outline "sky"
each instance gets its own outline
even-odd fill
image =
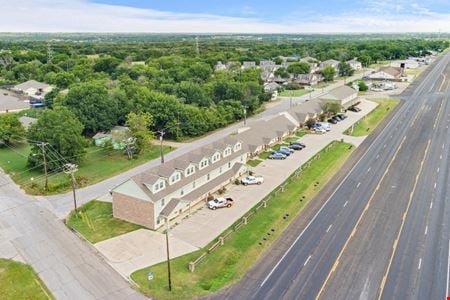
[[[395,1],[377,0],[355,0],[351,1],[337,0],[258,0],[105,0],[0,0],[0,32],[138,32],[161,33],[331,33],[384,32],[450,32],[450,0],[399,0]]]

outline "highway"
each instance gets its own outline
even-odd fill
[[[449,248],[449,210],[450,182],[448,178],[449,167],[449,122],[450,112],[448,80],[450,76],[450,54],[447,54],[430,67],[420,79],[401,95],[404,103],[375,139],[369,139],[361,146],[364,150],[359,159],[339,181],[335,180],[315,201],[319,202],[323,197],[322,205],[311,204],[308,212],[301,214],[257,264],[241,281],[212,297],[219,299],[445,299],[448,292]]]

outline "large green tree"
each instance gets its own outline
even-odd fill
[[[7,113],[5,114],[0,114],[0,144],[3,143],[8,144],[12,144],[16,141],[21,139],[25,137],[25,130],[20,121],[17,114],[13,113]]]
[[[326,66],[321,72],[325,79],[325,81],[333,81],[336,74],[336,71],[334,67],[330,66]]]
[[[151,143],[154,138],[154,135],[150,128],[153,124],[153,119],[150,113],[137,113],[132,112],[128,114],[126,124],[129,127],[131,136],[137,141],[135,142],[136,148],[136,152],[139,153],[145,151],[151,147]]]
[[[354,73],[354,71],[350,64],[345,62],[341,62],[338,67],[339,72],[339,76],[352,76]]]
[[[99,82],[89,82],[73,85],[64,99],[62,104],[69,108],[74,113],[84,126],[85,133],[90,134],[100,131],[107,131],[117,124],[118,114],[118,109],[117,98],[111,97],[103,83]]]
[[[43,166],[43,154],[39,143],[45,143],[47,165],[49,170],[61,170],[62,166],[67,162],[75,163],[79,163],[82,159],[85,152],[86,140],[82,135],[83,125],[79,122],[74,114],[66,108],[61,106],[50,110],[45,110],[40,117],[37,122],[31,125],[28,130],[28,138],[32,143],[31,150],[28,161],[31,166]]]
[[[304,62],[295,62],[297,63],[293,63],[288,66],[287,71],[288,72],[291,74],[297,75],[302,74],[306,74],[310,73],[311,69],[311,67],[308,63]]]

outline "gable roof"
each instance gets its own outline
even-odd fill
[[[51,87],[51,86],[45,83],[39,82],[34,80],[30,80],[15,86],[13,87],[17,90],[19,90],[24,91],[28,89],[33,88],[37,90],[41,89],[43,90],[48,88]]]
[[[382,67],[377,71],[380,72],[384,72],[390,75],[391,75],[396,78],[401,77],[403,74],[403,69],[399,67],[395,67],[389,66],[387,67]]]
[[[342,100],[347,98],[357,93],[357,91],[349,86],[343,85],[332,90],[325,95],[324,95],[320,97],[321,99],[330,100]]]

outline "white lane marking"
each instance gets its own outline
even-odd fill
[[[440,169],[438,166],[437,171],[439,174]]]
[[[304,265],[305,267],[311,258],[311,255],[309,256],[308,257],[306,261],[305,261]]]
[[[430,204],[430,209],[432,209],[433,203],[432,201]]]
[[[442,153],[440,156],[440,160],[442,160]]]
[[[422,269],[421,268],[422,260],[422,258],[419,259],[418,270]]]
[[[332,227],[332,224],[330,224],[326,231],[328,233]]]
[[[358,188],[360,186],[361,182],[358,182],[357,186],[355,187]]]
[[[424,234],[427,235],[428,229],[428,225],[427,227],[426,225]]]
[[[354,170],[376,144],[378,140],[382,137],[386,130],[390,127],[391,123],[393,123],[396,118],[392,118],[372,143],[361,157],[343,179],[337,187],[326,201],[320,208],[313,217],[307,225],[297,237],[291,245],[286,251],[269,273],[260,285],[262,287],[270,277],[294,246],[303,235],[310,226],[328,203],[352,173]],[[345,201],[344,207],[347,205],[348,201]],[[396,114],[400,114],[399,110]],[[406,107],[405,105],[401,108]]]
[[[367,173],[370,172],[371,168],[370,166],[367,171]]]
[[[448,289],[449,283],[449,277],[450,261],[450,241],[449,239],[449,244],[448,251],[449,249],[447,268],[447,281],[446,292],[446,296],[449,295],[449,287]]]
[[[348,203],[348,201],[346,201],[343,206],[343,207],[347,207],[346,206]]]
[[[376,159],[380,158],[379,157],[379,154],[377,154]]]
[[[435,181],[434,185],[434,189],[436,189],[437,183]]]

